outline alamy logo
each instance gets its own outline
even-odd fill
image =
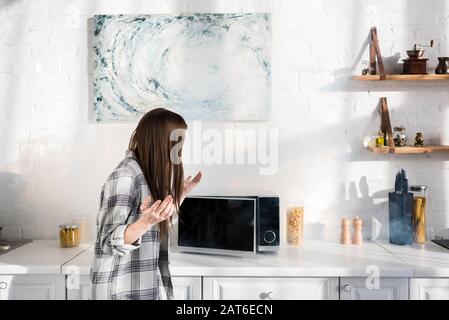
[[[372,265],[370,265],[366,267],[365,272],[369,274],[365,282],[366,288],[369,290],[378,290],[380,287],[380,270],[378,266]]]
[[[80,287],[80,271],[78,266],[72,265],[70,265],[66,267],[66,270],[67,278],[66,285],[68,290],[78,290]]]
[[[278,129],[249,129],[229,128],[221,130],[213,128],[202,130],[201,121],[194,121],[187,131],[180,129],[174,130],[171,134],[170,140],[178,142],[172,147],[170,157],[172,162],[178,165],[181,161],[185,164],[204,164],[208,165],[213,164],[220,165],[224,164],[243,165],[254,165],[258,166],[260,175],[272,175],[278,172],[278,150],[279,136]],[[182,158],[178,155],[181,148],[183,153]]]

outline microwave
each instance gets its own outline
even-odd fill
[[[258,252],[278,250],[280,242],[279,219],[279,197],[257,196],[236,197],[214,196],[192,196],[185,199],[180,208],[178,223],[178,247],[183,251],[209,253],[254,254]]]

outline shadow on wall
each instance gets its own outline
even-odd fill
[[[322,240],[326,239],[325,234],[325,228],[326,228],[325,224],[318,222],[313,222],[305,224],[304,229],[304,239],[315,240]]]
[[[360,49],[354,61],[350,67],[340,68],[333,72],[333,74],[336,78],[335,82],[325,87],[326,88],[331,88],[334,86],[341,87],[337,84],[342,84],[342,79],[344,84],[353,75],[361,73],[357,68],[360,66],[362,59],[366,51],[369,50],[371,35],[370,30],[367,36]],[[402,63],[400,62],[401,56],[400,52],[396,52],[393,56],[384,56],[382,57],[387,74],[388,73],[402,73]],[[345,84],[349,86],[349,83]]]
[[[345,216],[351,220],[358,216],[364,219],[363,224],[363,239],[371,239],[371,217],[376,218],[381,223],[382,227],[379,238],[388,239],[388,207],[387,196],[391,189],[380,190],[370,195],[369,187],[366,176],[362,176],[357,185],[355,181],[350,182],[348,186],[343,183],[342,182],[339,200],[335,205],[335,207],[339,208],[343,216]],[[365,212],[369,212],[369,217],[364,216]]]
[[[23,176],[9,172],[0,172],[0,185],[2,186],[0,189],[0,226],[4,226],[1,232],[1,239],[10,240],[20,240],[28,237],[30,233],[30,229],[23,226],[30,226],[34,224],[35,220],[31,206],[27,201],[26,186]]]
[[[12,3],[16,1],[17,0],[0,0],[0,10],[3,9]]]

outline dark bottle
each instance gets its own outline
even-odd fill
[[[435,71],[436,74],[448,74],[449,64],[449,57],[438,57],[439,63]]]

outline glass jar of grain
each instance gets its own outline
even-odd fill
[[[62,224],[59,226],[60,242],[60,246],[63,247],[75,247],[79,245],[80,243],[80,229],[78,224],[74,223],[65,223],[67,224]]]
[[[304,206],[300,203],[301,204],[289,205],[287,209],[287,243],[290,245],[299,245],[303,243],[304,235]]]
[[[412,214],[414,233],[414,239],[415,243],[422,244],[426,243],[426,222],[427,200],[427,187],[422,185],[413,185],[415,186],[410,186],[410,190],[413,194],[413,210]]]

